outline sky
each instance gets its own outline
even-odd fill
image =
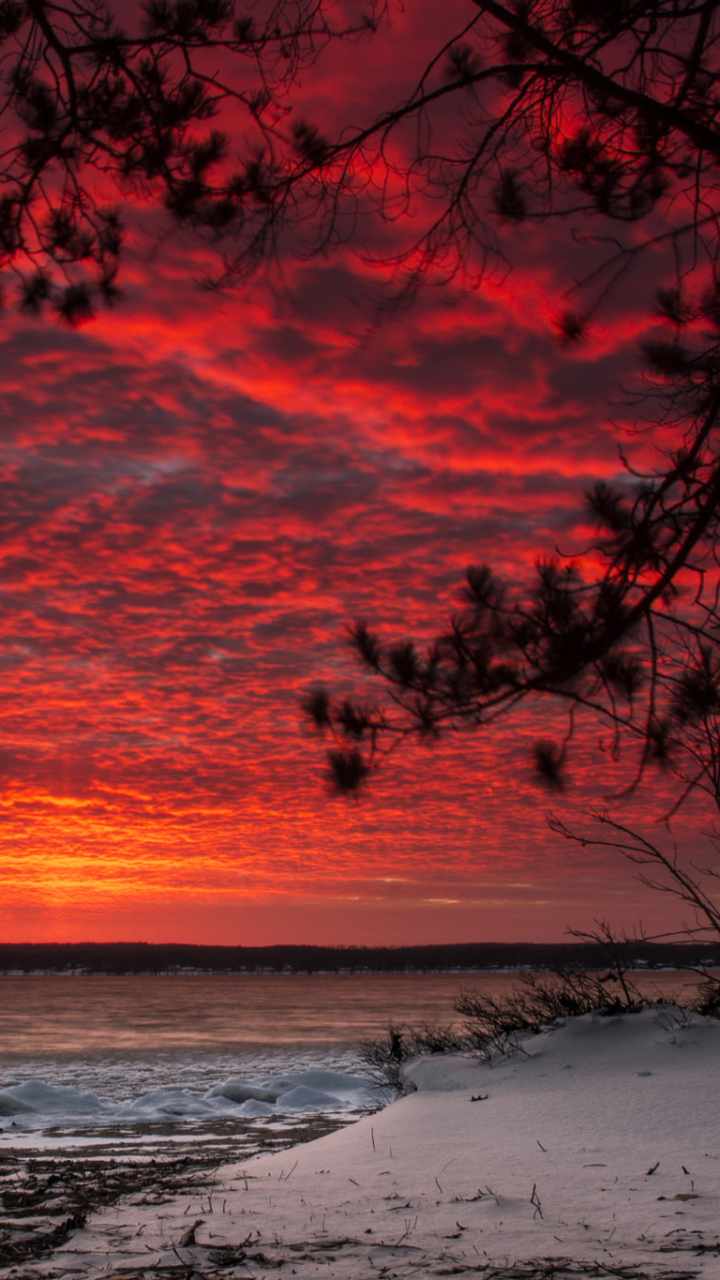
[[[539,555],[582,549],[590,536],[581,494],[596,479],[620,475],[619,445],[647,459],[648,439],[627,440],[632,416],[617,388],[631,373],[665,263],[652,260],[596,321],[587,343],[562,349],[552,324],[583,255],[563,224],[505,232],[506,263],[477,290],[429,289],[408,312],[374,323],[372,305],[383,276],[346,246],[327,258],[285,263],[281,277],[215,293],[198,288],[210,250],[167,231],[161,213],[148,204],[133,221],[119,305],[76,331],[8,309],[0,315],[0,604],[1,934],[5,941],[141,940],[258,945],[283,942],[387,944],[558,938],[603,916],[619,927],[664,928],[677,919],[668,902],[644,890],[617,856],[566,843],[548,831],[544,816],[549,804],[576,822],[591,804],[613,803],[629,767],[609,765],[600,725],[585,725],[574,754],[571,787],[551,799],[534,781],[527,748],[539,734],[552,736],[554,712],[544,707],[493,730],[406,751],[388,764],[362,799],[335,797],[326,787],[323,749],[303,723],[299,700],[319,681],[347,691],[361,687],[345,630],[360,617],[396,639],[435,634],[454,610],[465,565],[486,562],[518,584],[527,580]],[[302,90],[317,110],[368,111],[388,89],[400,47],[422,57],[416,6],[397,14],[368,65],[358,47],[323,64]],[[650,784],[617,812],[656,831],[663,799]],[[708,819],[690,806],[681,833],[694,839]]]

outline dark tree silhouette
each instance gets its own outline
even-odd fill
[[[341,9],[326,0],[260,0],[242,11],[230,0],[143,0],[138,29],[128,29],[121,5],[94,0],[0,0],[5,141],[0,162],[0,264],[19,274],[22,305],[36,310],[49,296],[68,320],[81,319],[99,298],[113,301],[122,246],[123,214],[116,201],[160,200],[175,219],[210,239],[219,250],[218,282],[244,277],[289,249],[311,255],[350,239],[362,245],[379,215],[407,235],[394,256],[400,297],[408,297],[420,282],[462,276],[472,284],[502,251],[502,224],[574,215],[587,232],[591,222],[646,224],[646,238],[613,239],[583,314],[561,314],[557,324],[570,342],[581,335],[594,306],[650,244],[665,240],[681,256],[701,250],[712,271],[717,253],[717,164],[720,148],[717,120],[717,6],[709,0],[519,0],[514,4],[471,0],[460,26],[388,108],[370,121],[344,121],[333,135],[298,115],[292,95],[299,75],[339,39],[360,38],[383,26],[385,0],[358,0]],[[220,129],[208,123],[223,112]]]
[[[268,254],[278,217],[276,193],[267,186],[274,137],[281,138],[288,108],[284,100],[303,66],[313,61],[327,42],[365,34],[376,20],[371,0],[355,23],[340,24],[323,0],[281,0],[238,16],[231,0],[143,0],[136,30],[127,26],[125,6],[96,0],[0,0],[0,56],[4,139],[0,160],[0,268],[15,276],[21,307],[35,313],[49,300],[65,320],[75,324],[89,317],[98,302],[112,303],[117,298],[126,206],[159,202],[178,223],[192,226],[218,243],[232,237],[249,271]],[[232,157],[230,134],[209,124],[223,109],[230,110],[234,131],[248,140],[245,157]],[[311,142],[295,127],[299,151],[308,151]]]

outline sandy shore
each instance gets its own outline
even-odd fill
[[[45,1254],[5,1265],[2,1277],[184,1277],[334,1277],[345,1280],[385,1277],[462,1275],[484,1277],[616,1276],[629,1280],[718,1280],[720,1269],[720,1022],[689,1021],[672,1011],[649,1010],[621,1018],[584,1017],[530,1039],[522,1052],[489,1065],[457,1057],[425,1058],[409,1065],[406,1074],[417,1090],[380,1112],[314,1142],[237,1163],[187,1170],[185,1181],[125,1188],[111,1203],[98,1207]]]

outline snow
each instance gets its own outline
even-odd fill
[[[48,1259],[33,1259],[33,1274],[91,1278],[120,1273],[186,1266],[188,1275],[277,1274],[350,1280],[376,1276],[491,1275],[491,1267],[528,1278],[559,1273],[562,1263],[576,1275],[615,1275],[634,1266],[641,1277],[720,1277],[720,1024],[662,1006],[619,1017],[588,1015],[529,1038],[518,1053],[485,1063],[459,1056],[427,1057],[407,1064],[404,1076],[414,1092],[350,1126],[306,1145],[222,1167],[194,1196],[176,1196],[158,1206],[127,1201],[96,1214]],[[294,1081],[290,1072],[283,1084],[337,1096],[338,1083]],[[268,1105],[250,1097],[241,1105]]]

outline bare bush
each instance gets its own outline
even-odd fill
[[[359,1046],[359,1052],[363,1061],[375,1069],[376,1082],[383,1087],[390,1087],[396,1097],[409,1091],[401,1071],[405,1062],[422,1055],[466,1051],[469,1046],[465,1036],[455,1032],[452,1026],[443,1026],[424,1024],[419,1028],[398,1026],[390,1023],[385,1039],[363,1041]]]
[[[465,1018],[464,1033],[467,1048],[486,1059],[497,1053],[507,1054],[520,1049],[520,1040],[530,1034],[536,1034],[561,1020],[593,1012],[608,1016],[636,1011],[648,1002],[624,972],[621,980],[613,970],[600,974],[579,970],[565,969],[546,975],[525,974],[514,991],[500,999],[470,991],[462,992],[453,1006]]]
[[[608,1016],[633,1012],[650,1003],[633,983],[618,954],[617,966],[598,974],[567,968],[545,975],[525,974],[512,992],[500,998],[471,991],[461,992],[453,1007],[465,1020],[460,1028],[423,1024],[420,1028],[389,1026],[385,1039],[362,1042],[358,1049],[363,1061],[375,1069],[377,1083],[392,1090],[396,1097],[409,1091],[403,1073],[403,1065],[417,1056],[458,1052],[488,1061],[494,1054],[508,1055],[521,1050],[521,1040],[565,1019],[592,1012]]]

